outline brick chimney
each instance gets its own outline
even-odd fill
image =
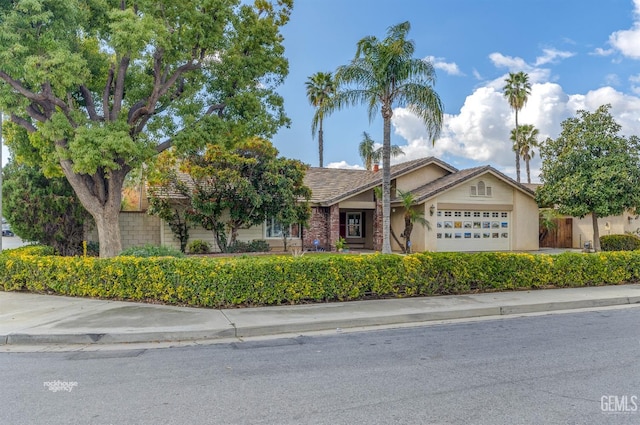
[[[379,163],[378,165],[377,163],[373,165],[373,172],[378,172],[379,170]]]

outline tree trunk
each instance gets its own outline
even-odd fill
[[[528,159],[526,159],[526,163],[527,181],[530,185],[531,184],[530,173],[530,160]]]
[[[516,163],[516,173],[517,181],[519,184],[521,180],[520,175],[520,145],[519,134],[518,115],[518,111],[516,108],[515,113],[515,119],[516,137],[514,149],[515,153]]]
[[[411,253],[411,241],[410,237],[412,232],[413,226],[413,224],[409,218],[405,218],[405,228],[403,234],[404,234],[405,242],[405,253]]]
[[[121,235],[119,221],[119,215],[121,207],[123,185],[125,176],[131,169],[125,165],[120,169],[105,173],[99,170],[93,175],[83,175],[73,172],[73,164],[69,161],[63,159],[60,163],[67,179],[85,208],[94,219],[98,233],[100,258],[110,258],[118,255],[122,252]]]
[[[592,214],[593,235],[594,240],[593,241],[593,247],[595,252],[599,252],[601,251],[600,240],[598,222],[598,218],[596,213],[592,211],[591,216]]]
[[[322,118],[319,123],[318,139],[319,157],[319,167],[323,169],[323,125]]]
[[[390,188],[391,184],[390,161],[390,133],[392,112],[391,107],[387,105],[383,105],[382,112],[384,126],[383,135],[383,172],[382,187],[383,191],[382,195],[383,209],[383,217],[382,221],[383,233],[383,237],[382,254],[388,254],[392,253],[390,241]]]

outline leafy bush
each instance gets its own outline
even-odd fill
[[[375,296],[380,297],[422,296],[547,287],[573,287],[636,282],[640,280],[640,251],[599,253],[595,254],[567,253],[558,255],[503,253],[423,253],[404,256],[377,254],[369,255],[271,256],[228,258],[191,257],[185,258],[157,257],[151,258],[121,257],[106,259],[90,257],[65,257],[34,255],[38,250],[21,249],[0,256],[0,290],[13,290],[56,293],[63,295],[159,301],[164,303],[211,307],[227,307],[241,305],[265,305],[354,300]]]
[[[165,246],[158,246],[147,244],[140,247],[131,247],[123,251],[120,256],[147,257],[176,257],[180,258],[185,256],[183,253],[173,248]]]
[[[628,234],[622,235],[607,235],[600,237],[600,242],[602,251],[631,251],[640,249],[640,240],[637,236]]]
[[[210,244],[208,242],[201,240],[194,240],[188,244],[187,249],[189,253],[194,254],[206,254],[210,252],[211,248]]]
[[[268,244],[265,240],[257,240],[257,239],[250,242],[245,242],[236,240],[234,243],[229,246],[227,252],[232,253],[260,252],[267,252],[270,250],[270,246]]]
[[[11,256],[22,256],[26,255],[39,256],[44,256],[55,255],[56,253],[55,249],[51,246],[41,245],[33,244],[35,245],[26,245],[21,247],[10,249],[3,250],[2,253]]]
[[[263,240],[255,239],[257,240],[252,240],[249,244],[249,252],[268,252],[270,251],[270,247],[268,243],[264,240]]]

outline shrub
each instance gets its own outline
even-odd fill
[[[42,256],[39,249],[27,247],[8,251],[0,257],[0,290],[16,290],[57,293],[62,295],[110,298],[212,307],[248,306],[355,300],[371,297],[393,297],[459,294],[482,291],[525,289],[544,287],[571,287],[626,283],[640,281],[640,251],[608,252],[595,254],[567,253],[558,255],[503,253],[422,253],[403,256],[380,254],[365,255],[275,256],[261,256],[241,258],[221,258],[199,257],[177,258],[165,257],[141,258],[126,256],[111,258]]]
[[[631,251],[640,249],[640,240],[637,236],[628,234],[622,235],[607,235],[600,237],[601,251]]]
[[[205,254],[209,253],[211,249],[211,245],[207,242],[202,240],[194,240],[188,244],[187,249],[189,253],[194,254]]]
[[[250,242],[245,242],[236,240],[234,243],[229,246],[227,252],[232,253],[260,252],[267,252],[270,250],[270,246],[268,244],[265,240],[257,240],[257,239]]]
[[[27,245],[20,247],[11,249],[3,250],[2,253],[11,256],[21,256],[25,255],[40,256],[44,256],[55,255],[56,253],[55,249],[51,246],[41,245],[33,244],[35,245]]]
[[[185,256],[183,253],[173,248],[165,246],[158,246],[148,244],[138,247],[131,247],[121,252],[120,256],[147,257],[176,257],[180,258]]]
[[[256,240],[252,240],[249,244],[249,252],[270,252],[270,247],[266,240],[254,239]]]

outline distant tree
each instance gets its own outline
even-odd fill
[[[359,153],[367,170],[372,170],[374,164],[378,164],[382,158],[382,147],[375,149],[375,142],[367,132],[363,132],[363,139],[359,145]],[[391,145],[391,157],[397,157],[404,154],[403,150],[397,145]]]
[[[509,73],[508,79],[505,79],[506,84],[503,89],[504,91],[504,95],[507,99],[510,106],[515,111],[515,129],[516,135],[515,139],[516,143],[515,152],[517,182],[521,182],[520,175],[520,148],[518,144],[520,140],[518,136],[519,132],[518,116],[518,112],[523,108],[527,101],[531,91],[531,85],[528,80],[528,74],[521,71],[517,73]]]
[[[278,157],[278,152],[270,142],[257,138],[252,138],[238,144],[231,149],[218,145],[209,145],[203,154],[194,154],[183,160],[180,167],[183,174],[179,179],[170,178],[164,181],[169,183],[169,191],[177,192],[188,199],[188,219],[211,231],[220,250],[225,253],[236,243],[239,229],[244,229],[264,223],[268,219],[272,219],[284,226],[295,223],[306,224],[310,215],[308,200],[311,196],[310,189],[304,185],[303,180],[307,167],[299,161]]]
[[[527,124],[519,127],[519,133],[514,128],[511,132],[511,139],[513,143],[513,150],[519,149],[519,156],[526,162],[527,182],[531,184],[530,167],[530,161],[535,155],[535,151],[532,149],[539,147],[539,143],[537,139],[539,132],[533,125]],[[519,136],[520,140],[516,141]]]
[[[391,121],[394,107],[405,107],[418,116],[425,125],[430,136],[435,140],[440,133],[444,108],[438,95],[433,88],[436,76],[434,66],[428,61],[412,57],[415,51],[414,41],[405,39],[411,27],[408,21],[389,27],[386,39],[380,40],[373,36],[365,37],[358,42],[355,57],[348,65],[340,66],[335,75],[338,91],[328,108],[329,112],[353,105],[363,104],[367,106],[370,120],[380,111],[383,119],[383,135],[382,158],[383,167],[382,186],[382,219],[383,253],[391,253],[390,234],[390,198],[391,176],[390,169],[391,147]]]
[[[541,180],[543,184],[536,192],[536,199],[540,206],[556,206],[560,213],[581,218],[589,214],[592,216],[594,250],[600,251],[600,240],[597,218],[621,214],[627,209],[640,208],[640,141],[635,135],[628,138],[619,135],[620,127],[609,113],[610,105],[603,105],[593,113],[583,110],[577,112],[577,116],[563,121],[561,134],[555,139],[547,139],[541,147],[542,165]]]
[[[280,29],[289,20],[293,0],[267,0],[123,1],[32,0],[26,1],[0,1],[0,108],[29,133],[29,138],[20,139],[38,149],[37,164],[50,176],[64,173],[81,202],[95,219],[102,257],[113,257],[121,252],[121,236],[118,222],[124,180],[130,171],[164,149],[190,141],[196,145],[188,148],[201,149],[205,138],[193,134],[228,140],[253,135],[269,137],[288,122],[283,110],[283,99],[274,90],[289,72]]]
[[[85,223],[90,222],[91,217],[81,204],[68,182],[63,178],[47,178],[38,168],[18,163],[12,159],[3,169],[2,193],[3,197],[2,210],[3,215],[10,224],[13,232],[24,240],[38,242],[52,247],[61,255],[67,256],[78,255],[83,252],[82,242],[84,239]]]
[[[185,254],[189,239],[189,228],[193,226],[189,219],[188,210],[190,206],[190,199],[181,193],[188,189],[178,177],[178,167],[175,153],[175,149],[170,149],[157,156],[148,176],[149,191],[148,195],[149,203],[148,214],[157,216],[165,221],[180,244],[180,251]]]
[[[335,93],[335,85],[332,73],[328,72],[317,72],[308,78],[306,85],[306,91],[309,102],[316,108],[312,121],[312,135],[314,138],[317,130],[318,136],[319,162],[319,167],[323,168],[323,158],[324,142],[323,123],[327,110],[327,106],[332,100],[332,98]]]
[[[403,192],[398,189],[398,193],[402,201],[404,211],[403,215],[404,221],[404,229],[401,235],[405,240],[404,248],[403,249],[405,253],[411,253],[411,234],[415,223],[418,224],[430,229],[431,229],[429,221],[425,219],[423,212],[415,208],[415,196],[410,192]]]

